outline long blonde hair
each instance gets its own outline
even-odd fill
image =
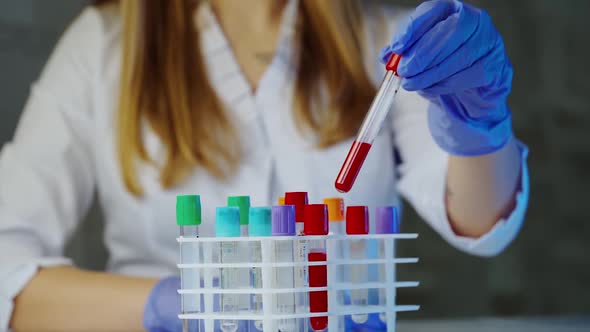
[[[192,18],[199,1],[183,0],[120,0],[120,9],[123,22],[122,43],[122,61],[117,121],[118,155],[123,181],[130,192],[138,196],[143,192],[135,170],[138,162],[156,163],[150,157],[144,145],[142,126],[145,122],[157,135],[166,149],[166,158],[160,166],[160,183],[165,188],[172,188],[198,167],[221,180],[231,176],[238,166],[241,158],[237,132],[231,123],[207,76],[205,65],[199,44],[199,34]],[[371,101],[375,89],[363,67],[362,46],[363,25],[359,0],[300,0],[297,37],[301,46],[297,64],[295,120],[301,130],[310,129],[317,135],[319,148],[329,146],[354,135]],[[320,84],[327,90],[328,102],[319,112],[311,106],[319,100]]]

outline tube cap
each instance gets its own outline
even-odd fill
[[[240,237],[240,211],[238,207],[231,206],[233,207],[216,207],[216,237]]]
[[[286,197],[282,196],[278,198],[278,205],[285,205],[285,198]]]
[[[295,213],[295,207],[292,205],[283,205],[279,206],[272,206],[272,235],[277,236],[293,236],[296,234]]]
[[[248,232],[250,236],[270,236],[272,228],[271,225],[271,207],[250,207],[249,212],[249,219]]]
[[[304,235],[327,235],[329,230],[328,215],[328,210],[326,204],[310,204],[304,206]]]
[[[304,222],[304,206],[308,204],[308,196],[307,192],[287,192],[285,195],[285,205],[295,205],[295,218],[296,222]]]
[[[385,67],[387,71],[393,71],[397,76],[397,70],[399,63],[401,60],[401,55],[394,53],[392,53]]]
[[[201,216],[201,204],[199,195],[179,195],[176,199],[176,219],[177,225],[182,226],[200,225],[202,221]]]
[[[345,217],[344,216],[344,200],[341,198],[324,198],[323,203],[327,205],[328,211],[328,218],[330,222],[339,222],[344,221]]]
[[[367,206],[348,206],[346,212],[346,233],[349,234],[357,234],[355,235],[368,234],[369,232],[369,211]]]
[[[399,233],[399,225],[398,208],[391,206],[385,207],[378,207],[376,211],[376,234],[390,234]]]
[[[227,205],[230,206],[234,206],[239,207],[240,213],[240,224],[243,225],[248,225],[249,219],[250,197],[248,196],[229,196],[227,200]]]

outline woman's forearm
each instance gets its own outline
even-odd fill
[[[31,281],[15,299],[15,307],[11,321],[11,327],[15,332],[26,331],[33,331],[37,332],[50,331],[142,331],[142,320],[143,308],[150,291],[157,280],[121,276],[104,273],[85,271],[70,267],[58,267],[40,270]]]
[[[478,237],[489,231],[499,219],[510,213],[515,205],[515,198],[520,179],[521,165],[521,155],[514,139],[510,140],[503,148],[491,154],[474,157],[467,157],[451,156],[449,160],[447,179],[447,190],[445,199],[448,215],[454,230],[457,234],[470,237]]]

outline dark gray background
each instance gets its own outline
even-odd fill
[[[516,133],[530,146],[531,200],[526,222],[518,239],[501,256],[491,259],[470,257],[451,248],[410,211],[404,220],[403,231],[420,233],[420,240],[402,244],[400,251],[409,256],[419,255],[422,260],[418,266],[401,266],[401,279],[422,280],[421,288],[402,291],[399,301],[422,304],[420,313],[402,315],[407,318],[440,317],[469,317],[487,315],[547,315],[590,314],[590,228],[587,223],[590,212],[587,206],[589,179],[586,175],[590,165],[590,104],[589,61],[590,1],[582,0],[496,0],[474,2],[490,12],[507,45],[507,49],[515,68],[514,89],[510,99]],[[2,0],[0,7],[0,145],[11,138],[28,93],[31,82],[35,80],[60,34],[88,1]],[[68,248],[68,253],[83,267],[101,269],[107,253],[100,244],[102,232],[100,212],[94,207]],[[401,1],[405,4],[416,4],[418,1]]]

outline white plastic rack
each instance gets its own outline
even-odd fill
[[[308,324],[311,317],[327,317],[327,331],[344,331],[346,320],[357,315],[368,315],[379,316],[388,332],[395,331],[397,312],[418,311],[419,305],[397,305],[396,300],[396,288],[418,287],[419,281],[396,281],[396,265],[418,263],[418,258],[397,258],[395,252],[395,240],[410,240],[418,238],[417,234],[330,235],[324,236],[288,236],[220,238],[216,237],[181,237],[177,238],[181,253],[181,262],[177,265],[181,273],[181,287],[178,291],[181,295],[184,311],[178,317],[184,321],[185,329],[203,332],[232,332],[223,322],[239,322],[233,331],[243,331],[248,327],[249,332],[286,332],[313,331]],[[305,282],[303,287],[278,287],[282,280],[278,276],[284,276],[284,270],[301,271],[307,277],[309,268],[315,266],[326,266],[327,280],[325,287],[309,287]],[[328,307],[326,312],[310,312],[308,303],[297,303],[294,309],[286,312],[279,309],[280,295],[293,293],[298,299],[307,298],[309,292],[327,291]],[[303,252],[307,258],[306,251],[312,241],[325,241],[326,261],[309,261],[305,259],[281,260],[275,252],[282,241],[282,248],[293,248],[293,255]],[[257,295],[262,304],[260,309],[225,312],[220,307],[221,297],[231,295],[251,298]],[[248,287],[229,288],[219,281],[225,269],[230,269],[242,278],[251,278],[254,272],[262,280],[257,286],[251,283]],[[229,242],[241,250],[243,261],[227,263],[222,259],[221,248]],[[350,282],[346,270],[355,265],[362,265],[369,269],[366,280]],[[365,247],[370,248],[360,259],[344,258],[343,253],[350,253],[352,241],[365,241]],[[351,305],[349,298],[352,290],[366,290],[374,295],[365,305]],[[260,255],[244,254],[253,248],[258,248]],[[382,301],[374,300],[380,296]]]

